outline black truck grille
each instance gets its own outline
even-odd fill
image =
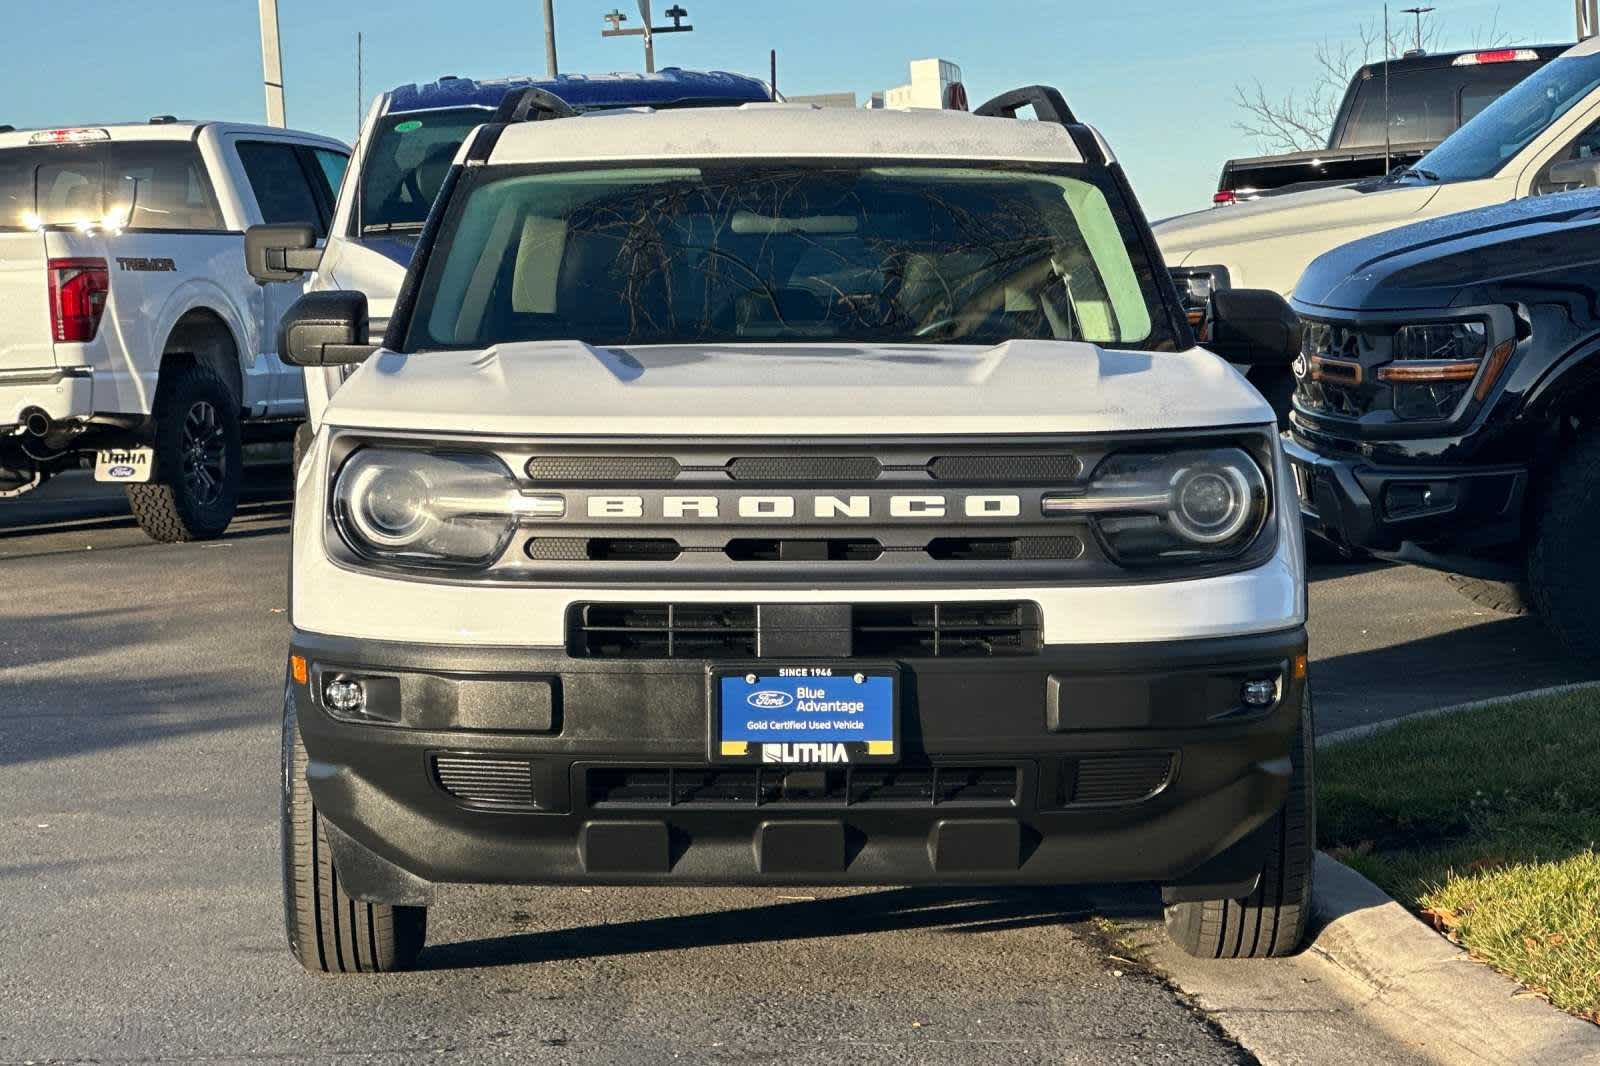
[[[938,806],[1007,807],[1016,805],[1022,773],[1014,766],[838,767],[819,769],[765,767],[696,769],[661,767],[593,767],[586,771],[586,798],[590,808],[660,808],[693,806],[756,807],[790,804],[850,807],[871,806]]]
[[[1151,798],[1166,788],[1173,776],[1175,757],[1169,752],[1093,756],[1064,760],[1059,778],[1061,790],[1058,800],[1062,807],[1123,805],[1137,803]]]
[[[761,647],[760,612],[755,604],[642,604],[592,603],[572,605],[567,616],[568,654],[578,658],[653,659],[756,658]],[[851,655],[866,658],[996,657],[1035,654],[1042,644],[1042,622],[1038,605],[1030,602],[991,603],[857,604],[849,609]]]

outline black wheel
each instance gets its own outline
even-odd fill
[[[314,434],[309,421],[298,424],[293,438],[292,451],[292,474],[297,478],[302,463],[311,446]]]
[[[1525,582],[1507,582],[1475,578],[1457,574],[1445,574],[1445,580],[1457,593],[1473,603],[1495,612],[1512,616],[1530,614],[1533,608],[1528,587]]]
[[[144,531],[154,540],[168,543],[216,538],[226,530],[237,508],[242,476],[242,458],[239,408],[230,391],[211,370],[195,365],[173,367],[162,374],[154,407],[156,479],[149,483],[126,486],[131,510]]]
[[[286,701],[283,723],[281,805],[282,863],[286,933],[291,950],[304,968],[317,973],[392,972],[411,968],[425,943],[427,907],[367,903],[351,897],[342,889],[322,825],[306,782],[307,755],[300,736],[292,701]]]
[[[1589,434],[1574,441],[1564,452],[1543,490],[1535,511],[1527,568],[1529,593],[1535,610],[1567,650],[1586,659],[1600,658],[1600,624],[1594,611],[1595,598],[1600,597],[1600,567],[1592,548],[1593,534],[1600,522],[1600,434]]]
[[[1212,959],[1272,958],[1293,954],[1302,947],[1310,911],[1315,853],[1315,807],[1313,782],[1314,730],[1309,689],[1302,706],[1301,719],[1292,753],[1293,772],[1286,804],[1263,830],[1272,839],[1256,890],[1249,897],[1176,903],[1165,908],[1165,925],[1170,938],[1191,956]]]

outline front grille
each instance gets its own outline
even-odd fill
[[[1127,755],[1095,756],[1064,760],[1060,776],[1061,790],[1058,800],[1062,807],[1133,804],[1147,800],[1163,790],[1172,778],[1175,760],[1171,753],[1139,753]]]
[[[522,759],[482,756],[452,755],[439,754],[433,757],[433,771],[437,784],[456,799],[471,806],[510,811],[534,810],[537,806],[534,799],[531,762]]]
[[[568,613],[568,654],[574,657],[643,659],[662,658],[753,658],[758,655],[760,628],[758,608],[752,604],[594,604],[575,604]],[[1037,653],[1042,644],[1042,620],[1038,604],[1025,602],[992,603],[862,604],[851,607],[850,638],[855,658],[1001,657]]]
[[[670,605],[583,604],[572,607],[568,620],[568,653],[579,658],[753,658],[757,651],[757,611],[755,605]]]
[[[849,766],[818,769],[762,766],[745,768],[595,767],[585,771],[585,795],[590,808],[660,808],[706,806],[748,808],[790,805],[851,807],[876,806],[1004,807],[1015,806],[1022,775],[1017,766],[929,767],[881,767]]]
[[[991,657],[1037,653],[1042,643],[1042,624],[1038,605],[1030,603],[884,604],[858,605],[853,609],[852,632],[855,655],[865,657],[918,658],[967,656]]]

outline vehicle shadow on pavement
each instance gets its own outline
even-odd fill
[[[946,933],[971,934],[1084,923],[1096,917],[1138,920],[1160,919],[1159,896],[1152,890],[1099,888],[965,889],[902,887],[726,910],[514,934],[428,947],[419,960],[420,970],[476,969],[711,947],[758,944],[910,930],[938,930]]]

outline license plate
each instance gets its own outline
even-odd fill
[[[145,483],[151,480],[154,470],[154,453],[151,447],[122,449],[102,449],[96,453],[95,480],[100,482]]]
[[[892,669],[812,665],[777,667],[765,665],[754,669],[715,671],[712,675],[711,755],[715,760],[783,764],[891,763],[899,758],[898,672]]]

